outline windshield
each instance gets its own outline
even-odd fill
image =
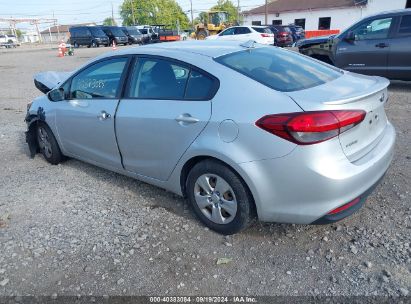
[[[216,61],[265,85],[276,90],[284,92],[288,92],[301,90],[317,86],[333,80],[343,75],[338,69],[335,69],[294,52],[266,47],[261,48],[251,49],[237,52],[225,55],[215,58]]]
[[[94,35],[92,36],[98,37],[102,37],[106,36],[104,32],[99,28],[95,28],[91,27],[89,28],[91,32]]]
[[[211,20],[210,20],[212,24],[216,25],[216,26],[222,23],[228,22],[227,21],[227,13],[223,12],[213,12],[215,13],[210,13],[210,15],[209,15]]]
[[[118,28],[116,27],[112,27],[114,28],[110,28],[113,35],[116,36],[125,36],[124,32]]]
[[[131,27],[127,27],[126,29],[130,35],[140,35],[141,33],[135,28]]]

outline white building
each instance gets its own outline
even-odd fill
[[[38,32],[33,31],[29,31],[22,34],[21,41],[23,43],[34,43],[39,42],[40,39],[37,33]]]
[[[326,30],[343,30],[362,18],[385,11],[408,8],[411,8],[411,0],[275,0],[267,4],[267,9],[264,5],[251,10],[244,13],[244,24],[250,25],[273,24],[282,25],[292,24],[301,25],[307,30],[317,30],[321,29]],[[265,16],[267,10],[267,23]]]

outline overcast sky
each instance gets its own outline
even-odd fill
[[[119,0],[106,1],[100,0],[21,0],[0,0],[0,17],[34,18],[38,17],[47,18],[56,18],[58,19],[59,24],[71,24],[89,22],[94,22],[101,23],[107,17],[111,16],[111,5],[113,5],[114,17],[118,23],[121,23],[119,12],[119,7],[123,1]],[[216,4],[218,0],[193,0],[193,6],[194,18],[199,12],[208,10],[212,6]],[[240,0],[240,6],[242,10],[247,10],[263,4],[265,0]],[[189,17],[190,0],[176,0]],[[27,23],[17,26],[20,28],[29,30],[32,26]],[[6,27],[9,25],[2,23],[0,27]],[[48,25],[41,25],[42,29],[48,27]],[[237,0],[232,0],[236,4]]]

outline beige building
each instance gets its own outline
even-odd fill
[[[70,37],[69,28],[73,26],[94,26],[97,24],[95,23],[85,23],[83,24],[59,25],[56,25],[44,30],[40,32],[41,37],[41,41],[44,43],[56,43],[62,40],[66,42],[67,41],[68,41]]]

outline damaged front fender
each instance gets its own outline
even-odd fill
[[[25,121],[27,125],[27,131],[25,132],[26,142],[28,144],[31,158],[34,158],[37,153],[39,152],[39,148],[37,138],[37,127],[39,122],[45,122],[45,118],[46,118],[44,110],[42,107],[39,107],[36,114],[31,114],[28,112],[25,118]]]

